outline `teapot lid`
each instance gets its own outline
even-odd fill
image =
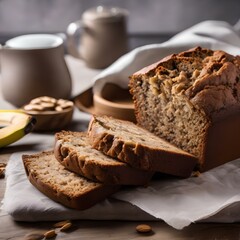
[[[83,19],[86,20],[104,20],[108,21],[115,20],[119,18],[123,17],[127,15],[127,10],[120,8],[116,7],[98,6],[97,7],[89,9],[83,13]]]

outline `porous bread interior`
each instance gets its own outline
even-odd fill
[[[72,153],[70,152],[75,152],[77,153],[79,158],[83,159],[86,161],[90,162],[94,162],[95,164],[108,165],[112,165],[116,166],[121,165],[125,165],[125,163],[120,162],[117,160],[113,158],[109,157],[101,152],[91,147],[91,146],[88,142],[86,133],[76,132],[69,132],[63,131],[65,132],[58,133],[58,137],[56,137],[60,140],[62,140],[61,145],[62,145],[60,151],[61,151],[63,156],[70,154]]]
[[[132,84],[131,89],[136,106],[136,110],[137,120],[140,125],[145,128],[180,148],[198,157],[203,153],[204,142],[206,138],[206,132],[209,126],[209,120],[204,111],[195,105],[189,100],[189,96],[185,95],[186,90],[196,82],[203,68],[208,62],[213,53],[212,51],[203,51],[191,57],[190,53],[185,53],[181,58],[167,61],[155,70],[149,72],[147,75],[143,74],[138,75],[131,83]]]
[[[170,150],[170,149],[177,152],[181,152],[182,151],[169,143],[161,139],[157,136],[145,129],[136,125],[134,123],[117,119],[113,118],[97,116],[95,119],[96,119],[96,123],[94,124],[99,124],[100,128],[102,125],[103,129],[113,136],[118,139],[124,141],[124,143],[129,145],[136,146],[139,144],[148,148],[163,150]]]
[[[86,179],[78,175],[67,170],[57,161],[52,153],[43,153],[39,155],[30,155],[24,158],[24,161],[28,172],[36,177],[38,181],[50,186],[57,192],[63,193],[69,196],[76,197],[101,186],[100,183],[93,182]]]

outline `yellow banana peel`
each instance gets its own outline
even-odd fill
[[[18,109],[16,110],[0,110],[0,148],[4,147],[10,144],[15,142],[23,137],[30,132],[31,132],[36,122],[35,118],[25,113],[22,110]]]

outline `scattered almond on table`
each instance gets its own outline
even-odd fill
[[[64,232],[69,230],[72,226],[72,222],[69,220],[63,220],[65,221],[61,221],[54,224],[53,227],[56,229],[53,229],[49,230],[44,233],[38,232],[34,232],[30,233],[25,236],[24,240],[35,240],[50,239],[56,237],[59,232],[60,231]]]
[[[149,225],[145,224],[141,224],[136,227],[136,231],[139,233],[148,233],[152,232],[152,227]]]
[[[54,231],[56,230],[50,230],[46,232],[45,231],[44,236],[46,239],[49,239],[54,237],[58,234]]]
[[[66,220],[58,222],[53,225],[54,228],[60,228],[69,223],[71,223],[71,221],[69,220]]]
[[[65,224],[60,228],[60,231],[67,231],[72,227],[72,223],[70,222],[69,222]]]

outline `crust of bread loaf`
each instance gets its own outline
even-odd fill
[[[55,138],[56,139],[54,151],[55,156],[58,161],[66,168],[74,172],[94,181],[98,181],[107,184],[130,185],[147,185],[155,172],[150,171],[146,171],[134,168],[125,163],[110,158],[109,156],[109,161],[105,163],[101,163],[97,161],[95,157],[90,155],[86,156],[77,151],[77,150],[74,146],[72,147],[64,146],[64,136],[71,135],[77,138],[87,138],[86,133],[76,132],[63,131],[59,133],[56,133]],[[98,153],[96,149],[92,149],[92,153],[96,152],[100,158],[101,156],[106,157],[103,153],[99,152]]]
[[[22,157],[27,176],[32,185],[33,185],[41,192],[47,196],[51,199],[67,207],[76,209],[80,210],[84,210],[91,207],[97,203],[103,200],[108,196],[116,192],[120,187],[119,185],[104,185],[99,183],[95,187],[91,188],[87,191],[76,194],[69,195],[60,190],[59,186],[52,186],[49,182],[39,180],[37,172],[31,171],[30,162],[33,159],[38,159],[39,161],[43,160],[40,158],[47,155],[53,157],[54,157],[53,151],[49,151],[47,152],[43,152],[38,154],[30,155],[23,155]],[[61,175],[57,176],[61,178]]]
[[[197,158],[190,154],[179,149],[163,140],[159,138],[159,143],[163,143],[167,148],[153,148],[152,146],[144,145],[140,143],[127,141],[116,134],[112,134],[112,132],[109,132],[107,128],[101,124],[99,119],[103,118],[108,119],[113,119],[106,116],[93,116],[89,124],[88,132],[89,140],[93,147],[99,150],[112,157],[117,158],[121,161],[125,162],[135,168],[140,169],[159,172],[173,175],[181,177],[189,177],[191,174],[197,162]],[[126,121],[120,120],[116,120],[121,124],[129,125],[129,129],[133,123]],[[144,130],[139,127],[139,131],[146,131]]]
[[[240,104],[239,97],[235,99],[232,95],[240,95],[240,88],[238,80],[234,85],[231,82],[233,79],[237,79],[240,71],[240,56],[233,56],[225,52],[218,50],[214,51],[212,50],[199,47],[195,47],[186,51],[176,54],[169,55],[157,62],[143,68],[133,74],[130,78],[129,85],[130,91],[133,95],[133,89],[134,83],[139,76],[149,76],[160,68],[164,66],[165,67],[172,64],[176,59],[181,58],[186,61],[184,58],[185,56],[196,55],[209,52],[213,54],[217,58],[225,58],[226,60],[225,65],[219,70],[218,74],[211,73],[210,67],[206,66],[206,71],[210,72],[209,74],[197,81],[185,91],[186,96],[191,100],[192,104],[197,106],[203,110],[211,121],[213,123],[217,121],[221,120],[231,115],[236,113],[236,111],[240,111]],[[138,113],[135,107],[135,114],[138,122]],[[224,87],[223,89],[217,88],[217,86],[222,84]],[[216,85],[212,84],[212,79],[216,80],[215,81]],[[229,85],[227,85],[225,81],[228,81]],[[229,89],[234,87],[234,89]],[[232,84],[233,86],[229,87]]]

